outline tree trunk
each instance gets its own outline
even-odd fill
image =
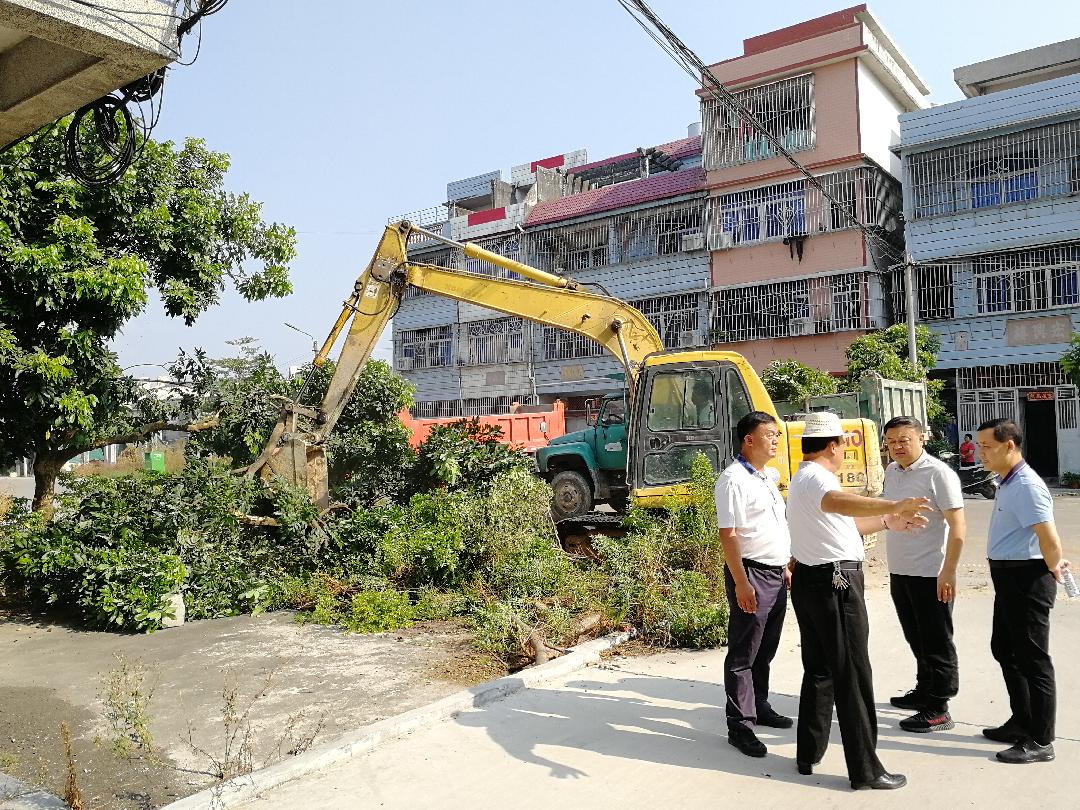
[[[40,452],[35,455],[33,466],[33,471],[35,482],[35,490],[32,505],[33,511],[44,511],[51,514],[53,507],[53,499],[57,478],[66,460],[62,457],[53,453]]]

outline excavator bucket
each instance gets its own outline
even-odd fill
[[[328,469],[325,451],[322,446],[310,444],[300,437],[293,437],[284,441],[261,469],[259,474],[266,480],[281,478],[293,485],[304,489],[312,499],[322,510],[329,507],[328,484]]]

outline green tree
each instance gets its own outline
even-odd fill
[[[862,336],[853,341],[847,350],[847,375],[843,382],[844,390],[853,391],[858,389],[861,378],[868,371],[873,371],[888,379],[926,383],[928,418],[932,424],[939,424],[947,415],[939,397],[945,381],[928,379],[927,372],[935,366],[941,343],[940,338],[924,325],[916,325],[916,351],[920,369],[914,368],[908,360],[908,341],[906,325],[896,324],[885,329]]]
[[[171,369],[185,392],[181,407],[185,412],[200,415],[205,428],[192,435],[187,445],[191,452],[230,457],[235,467],[250,464],[261,452],[280,416],[279,398],[289,398],[314,407],[323,401],[336,366],[331,361],[319,368],[309,364],[290,380],[283,377],[269,354],[259,349],[254,339],[246,338],[232,343],[239,349],[236,357],[209,360],[203,352],[181,356]],[[370,504],[382,497],[401,497],[415,457],[409,443],[409,433],[397,415],[411,406],[414,388],[381,360],[369,360],[363,367],[357,385],[326,443],[331,486],[335,497],[354,503]]]
[[[762,381],[771,398],[775,401],[801,402],[808,397],[835,393],[837,389],[837,380],[827,373],[792,359],[771,361],[762,374]]]
[[[289,294],[288,265],[296,254],[293,229],[261,221],[261,206],[245,194],[228,193],[224,187],[229,156],[209,150],[203,141],[189,138],[180,149],[170,142],[145,141],[140,157],[115,184],[92,188],[81,185],[65,169],[63,134],[66,121],[0,155],[0,467],[20,457],[34,455],[35,507],[50,504],[56,477],[63,464],[81,452],[114,443],[139,441],[170,424],[160,402],[141,393],[134,380],[123,375],[109,344],[126,322],[144,310],[153,290],[167,314],[191,324],[230,286],[250,302]]]
[[[1073,332],[1069,347],[1060,359],[1060,364],[1063,370],[1074,379],[1080,378],[1080,333]],[[0,345],[0,352],[2,352],[2,345]]]

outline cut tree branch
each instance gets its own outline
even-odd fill
[[[116,444],[133,444],[145,441],[153,434],[167,430],[192,433],[214,428],[220,423],[220,411],[201,420],[186,424],[178,424],[163,420],[152,422],[135,429],[129,433],[111,436],[100,440],[80,449],[76,452],[97,449]]]

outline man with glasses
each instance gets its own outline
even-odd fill
[[[891,698],[891,705],[917,713],[900,721],[899,727],[907,732],[924,733],[952,729],[954,725],[947,704],[958,692],[958,661],[953,639],[952,605],[956,594],[956,573],[966,531],[962,490],[959,478],[949,466],[924,451],[925,428],[916,418],[900,415],[884,425],[884,438],[892,462],[885,471],[883,496],[891,500],[925,496],[936,511],[927,513],[927,526],[904,531],[887,531],[886,550],[890,576],[890,591],[903,633],[917,663],[916,686],[905,694]]]
[[[735,429],[741,450],[735,461],[722,472],[715,487],[715,500],[720,536],[725,556],[725,585],[729,609],[728,652],[724,663],[728,742],[749,757],[764,757],[768,750],[752,730],[754,725],[782,728],[792,728],[793,720],[776,712],[768,701],[770,666],[778,647],[787,605],[787,589],[790,583],[790,540],[783,499],[776,485],[779,473],[766,465],[777,455],[781,432],[777,419],[766,412],[754,411],[741,418]]]

